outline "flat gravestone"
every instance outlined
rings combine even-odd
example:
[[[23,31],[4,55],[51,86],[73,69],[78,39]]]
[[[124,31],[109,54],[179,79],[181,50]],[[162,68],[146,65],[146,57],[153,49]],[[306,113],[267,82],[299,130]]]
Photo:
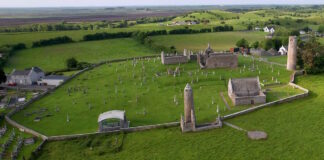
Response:
[[[248,133],[247,134],[250,139],[255,140],[263,140],[267,139],[267,133],[266,133],[262,131],[248,131]]]

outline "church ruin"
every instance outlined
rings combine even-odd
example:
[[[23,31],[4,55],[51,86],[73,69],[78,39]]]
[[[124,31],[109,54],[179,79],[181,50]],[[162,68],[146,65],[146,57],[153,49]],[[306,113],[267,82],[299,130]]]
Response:
[[[238,56],[230,53],[222,52],[214,52],[213,49],[212,50],[209,44],[208,45],[208,46],[204,53],[201,53],[197,55],[197,61],[200,67],[201,68],[203,69],[208,68],[206,69],[213,68],[236,68],[238,65]]]
[[[184,55],[165,55],[165,54],[162,50],[161,55],[161,60],[162,64],[167,65],[172,64],[187,63],[188,63],[189,59],[188,60],[188,56]]]
[[[233,78],[229,79],[228,88],[228,94],[230,98],[235,106],[240,105],[259,104],[265,103],[266,101],[266,96],[261,90],[260,82],[259,81],[259,77],[255,77],[251,78]]]
[[[219,128],[222,127],[222,124],[220,116],[217,117],[215,122],[207,124],[200,125],[196,125],[196,119],[194,106],[193,95],[193,91],[190,85],[188,84],[187,84],[184,90],[184,116],[181,115],[180,125],[181,127],[182,132],[188,132],[201,131],[215,128]]]

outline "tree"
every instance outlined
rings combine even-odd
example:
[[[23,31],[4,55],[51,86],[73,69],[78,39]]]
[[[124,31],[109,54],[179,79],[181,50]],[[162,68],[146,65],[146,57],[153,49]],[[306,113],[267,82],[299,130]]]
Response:
[[[252,30],[253,28],[253,27],[250,23],[247,27],[247,30]]]
[[[78,64],[78,61],[73,57],[68,59],[67,58],[66,64],[68,69],[69,67],[69,69],[72,68],[77,68]]]
[[[5,73],[1,67],[0,72],[0,84],[3,83],[5,83],[7,80],[6,74]]]
[[[324,33],[324,25],[320,25],[318,29],[318,32],[323,33]]]
[[[317,42],[315,38],[304,44],[303,45],[299,51],[300,56],[297,56],[302,59],[303,65],[306,72],[306,73],[311,74],[315,74],[324,72],[324,47],[318,42]]]
[[[236,46],[238,47],[249,48],[249,43],[246,39],[242,38],[241,40],[237,41]]]
[[[251,45],[251,47],[256,49],[259,48],[259,43],[260,42],[256,41]]]

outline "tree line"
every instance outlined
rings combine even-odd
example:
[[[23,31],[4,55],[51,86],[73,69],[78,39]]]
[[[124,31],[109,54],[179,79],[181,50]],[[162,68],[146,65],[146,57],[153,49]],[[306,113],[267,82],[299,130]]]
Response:
[[[32,45],[33,48],[45,46],[47,46],[59,44],[70,43],[75,41],[71,40],[73,39],[67,36],[63,36],[61,37],[52,38],[48,39],[45,39],[33,42]]]

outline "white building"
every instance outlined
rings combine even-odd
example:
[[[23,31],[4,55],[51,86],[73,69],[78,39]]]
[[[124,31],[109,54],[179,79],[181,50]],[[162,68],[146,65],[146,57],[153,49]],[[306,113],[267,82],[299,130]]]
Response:
[[[15,70],[15,68],[9,76],[8,75],[8,79],[7,83],[10,84],[24,85],[28,85],[37,84],[37,80],[38,81],[44,77],[45,77],[45,74],[40,68],[36,67],[32,67],[31,69],[19,70]]]
[[[288,51],[287,47],[283,46],[279,49],[278,53],[281,55],[287,55]]]
[[[303,30],[301,30],[299,31],[300,35],[305,35],[307,33]]]
[[[275,29],[272,27],[265,27],[263,28],[264,32],[273,34],[274,32],[275,34]]]
[[[58,86],[64,82],[67,78],[68,77],[57,75],[50,75],[45,77],[40,81],[37,83],[40,85],[47,85],[54,86]]]

